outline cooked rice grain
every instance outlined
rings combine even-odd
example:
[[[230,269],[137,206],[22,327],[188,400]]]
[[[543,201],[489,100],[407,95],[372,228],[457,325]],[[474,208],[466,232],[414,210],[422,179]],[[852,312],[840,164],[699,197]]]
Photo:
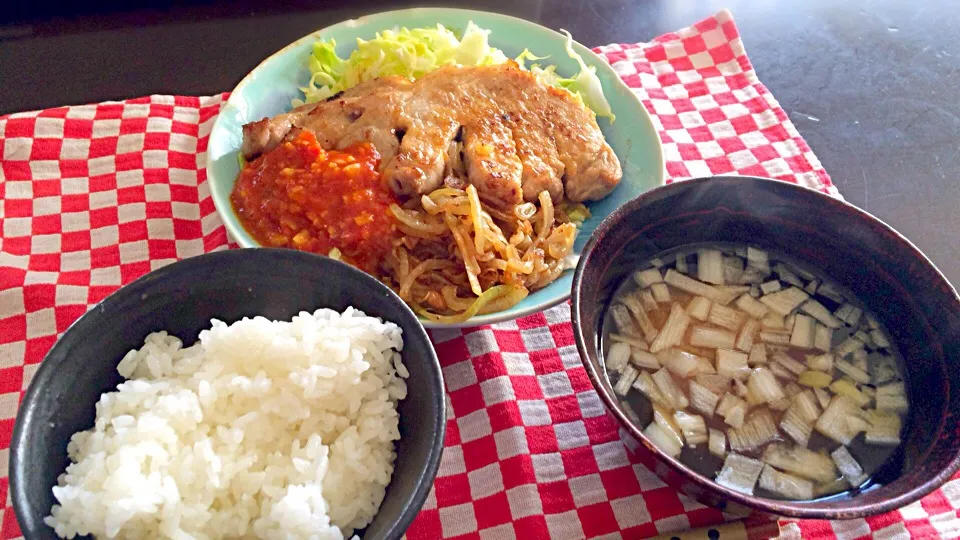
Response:
[[[142,348],[126,354],[117,369],[127,380],[97,402],[95,428],[74,434],[67,448],[71,462],[53,490],[58,503],[45,520],[61,536],[92,534],[99,538],[305,538],[340,539],[369,524],[382,501],[395,464],[394,441],[399,440],[397,402],[405,397],[407,371],[399,358],[403,343],[400,327],[349,308],[342,314],[326,309],[300,314],[288,322],[274,322],[258,316],[228,325],[215,319],[193,347],[183,348],[180,340],[161,331],[149,335]]]

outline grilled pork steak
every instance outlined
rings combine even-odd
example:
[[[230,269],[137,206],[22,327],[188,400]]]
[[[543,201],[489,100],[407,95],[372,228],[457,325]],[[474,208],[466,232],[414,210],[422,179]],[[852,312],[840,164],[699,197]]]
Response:
[[[355,142],[370,141],[382,155],[382,178],[396,194],[412,196],[428,193],[442,185],[449,162],[450,146],[456,140],[462,140],[462,156],[468,179],[485,199],[511,204],[536,200],[539,193],[546,189],[556,202],[563,198],[576,202],[601,199],[616,187],[622,176],[620,163],[603,137],[592,112],[576,101],[568,92],[541,84],[529,73],[511,62],[493,66],[439,68],[414,82],[393,75],[363,83],[324,102],[300,106],[289,113],[244,125],[243,154],[250,159],[276,146],[296,127],[314,132],[324,148],[343,148]]]

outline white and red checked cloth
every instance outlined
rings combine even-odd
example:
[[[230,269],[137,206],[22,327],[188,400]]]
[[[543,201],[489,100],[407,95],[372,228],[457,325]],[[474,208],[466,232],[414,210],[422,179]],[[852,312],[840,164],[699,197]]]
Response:
[[[229,246],[205,182],[205,152],[211,127],[226,95],[200,98],[162,96],[17,114],[0,118],[0,444],[0,500],[5,500],[0,539],[21,535],[10,505],[6,475],[11,434],[18,401],[46,352],[69,324],[119,286],[169,262]],[[407,535],[411,539],[455,538],[488,539],[643,537],[719,523],[730,517],[680,495],[651,473],[649,457],[631,454],[618,437],[617,426],[593,390],[575,349],[567,305],[512,322],[462,331],[454,330],[432,333],[444,371],[450,401],[446,446],[433,491]],[[670,179],[728,173],[769,176],[839,195],[814,155],[751,67],[730,14],[724,11],[693,26],[646,43],[598,48],[650,111],[664,144]],[[955,480],[922,501],[881,517],[844,522],[783,523],[783,534],[796,537],[960,536],[960,480]],[[755,538],[764,526],[748,527]]]

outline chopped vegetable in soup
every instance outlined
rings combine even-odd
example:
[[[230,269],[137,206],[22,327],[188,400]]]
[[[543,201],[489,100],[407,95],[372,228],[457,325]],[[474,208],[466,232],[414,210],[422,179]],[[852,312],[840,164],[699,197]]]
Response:
[[[752,246],[719,245],[688,249],[658,257],[636,271],[614,296],[604,324],[604,363],[616,391],[649,440],[664,452],[725,487],[746,494],[789,500],[808,500],[866,488],[899,445],[909,406],[901,363],[886,334],[875,318],[828,279]]]

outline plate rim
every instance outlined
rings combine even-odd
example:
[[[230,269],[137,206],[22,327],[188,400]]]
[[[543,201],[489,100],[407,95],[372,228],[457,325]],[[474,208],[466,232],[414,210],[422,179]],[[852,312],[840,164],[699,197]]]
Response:
[[[370,19],[389,18],[411,14],[442,13],[469,18],[476,15],[500,19],[549,34],[558,39],[566,40],[567,36],[551,28],[519,17],[491,11],[445,7],[415,7],[394,10],[380,11],[341,21],[321,28],[299,38],[266,57],[244,76],[230,92],[230,96],[221,106],[221,111],[228,106],[235,106],[234,100],[240,91],[252,81],[269,61],[307,42],[318,39],[321,33],[343,28],[352,28],[368,23]],[[655,157],[657,162],[652,168],[656,170],[655,184],[651,189],[665,185],[667,180],[665,157],[662,140],[650,113],[640,99],[605,59],[580,42],[573,40],[573,49],[598,69],[608,70],[614,86],[628,93],[636,100],[649,129],[656,137]],[[421,323],[427,329],[466,328],[511,321],[543,311],[570,300],[572,288],[555,297],[545,299],[526,308],[518,310],[508,310],[476,316],[460,323],[438,323],[417,315]],[[258,248],[267,247],[257,244],[247,245],[231,234],[223,214],[233,211],[231,207],[225,207],[211,191],[211,197],[229,238],[235,241],[242,248]],[[209,150],[211,146],[208,140],[205,164],[206,180],[210,181],[213,176],[213,155]],[[227,129],[221,126],[224,116],[218,113],[208,137],[213,137],[216,132]],[[560,277],[572,276],[572,271],[565,271]]]

